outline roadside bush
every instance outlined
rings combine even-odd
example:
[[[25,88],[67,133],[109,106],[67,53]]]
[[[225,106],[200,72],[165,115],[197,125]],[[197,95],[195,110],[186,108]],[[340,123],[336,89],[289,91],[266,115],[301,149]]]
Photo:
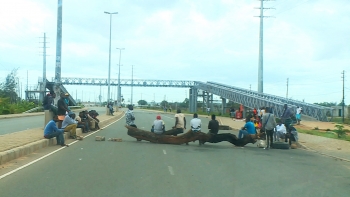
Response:
[[[339,124],[335,125],[336,129],[333,131],[337,133],[338,137],[339,138],[344,137],[346,134],[343,128],[345,127],[341,124]]]

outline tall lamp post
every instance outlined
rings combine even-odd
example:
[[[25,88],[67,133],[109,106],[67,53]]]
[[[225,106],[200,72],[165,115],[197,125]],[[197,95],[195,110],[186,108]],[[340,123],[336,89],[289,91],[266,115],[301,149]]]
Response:
[[[120,66],[121,58],[121,51],[126,49],[124,48],[115,48],[119,50],[120,50],[119,64],[118,79],[118,93],[117,97],[118,105],[118,109],[121,105],[121,94],[120,79],[120,68],[121,64]]]
[[[108,91],[107,102],[109,102],[110,96],[110,78],[111,62],[111,27],[112,15],[114,14],[118,14],[118,12],[106,12],[106,11],[103,13],[111,15],[110,16],[110,33],[109,48],[109,62],[108,77]]]

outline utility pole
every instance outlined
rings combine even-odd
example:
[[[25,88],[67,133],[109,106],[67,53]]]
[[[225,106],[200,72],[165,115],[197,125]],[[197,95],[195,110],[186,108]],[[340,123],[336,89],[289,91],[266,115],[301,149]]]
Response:
[[[287,78],[287,86],[286,99],[288,99],[288,94],[289,82],[289,78]]]
[[[344,112],[345,108],[345,97],[344,90],[345,84],[344,86],[345,78],[345,72],[344,69],[342,73],[343,85],[343,92],[342,107],[342,121],[344,125],[344,118],[345,110]]]
[[[260,6],[259,8],[254,8],[256,9],[260,9],[260,16],[254,16],[256,17],[260,17],[260,23],[259,40],[259,54],[258,71],[258,91],[259,93],[263,93],[263,18],[267,17],[271,17],[269,16],[264,16],[263,14],[263,10],[266,9],[275,9],[273,8],[264,8],[263,6],[263,2],[266,1],[272,1],[270,0],[259,0],[261,1]]]
[[[131,89],[131,105],[133,105],[133,64],[132,66],[132,76]]]
[[[61,81],[61,55],[62,37],[62,0],[58,0],[57,20],[57,29],[56,48],[56,58],[55,77],[55,83],[60,83]]]
[[[250,92],[251,90],[251,83],[250,85]]]
[[[46,33],[44,33],[43,42],[42,41],[43,45],[43,76],[41,90],[40,90],[41,92],[39,98],[40,101],[44,101],[43,100],[45,96],[46,90],[46,55],[47,57],[46,50],[47,47],[46,46],[47,41],[46,43]]]

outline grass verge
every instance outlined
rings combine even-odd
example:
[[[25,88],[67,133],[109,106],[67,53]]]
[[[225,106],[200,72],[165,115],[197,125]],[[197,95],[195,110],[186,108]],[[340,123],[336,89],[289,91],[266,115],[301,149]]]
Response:
[[[303,133],[313,135],[324,137],[331,138],[335,139],[342,140],[350,141],[350,136],[348,134],[344,137],[342,138],[338,138],[336,133],[332,131],[326,131],[310,130],[306,130],[297,128],[297,130],[299,133]]]

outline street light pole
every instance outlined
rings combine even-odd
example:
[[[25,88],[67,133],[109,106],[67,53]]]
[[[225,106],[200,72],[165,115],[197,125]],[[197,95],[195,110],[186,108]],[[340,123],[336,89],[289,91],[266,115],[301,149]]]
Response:
[[[107,102],[109,102],[110,96],[110,78],[111,62],[111,29],[112,15],[114,14],[118,14],[118,12],[112,12],[114,13],[106,12],[106,11],[103,13],[111,15],[110,16],[110,32],[109,47],[109,62],[108,77],[108,89]]]
[[[118,93],[117,97],[118,105],[118,109],[121,105],[121,94],[120,79],[120,68],[121,64],[120,66],[121,60],[121,50],[125,50],[125,48],[115,48],[119,50],[120,50],[119,64],[118,79]]]

